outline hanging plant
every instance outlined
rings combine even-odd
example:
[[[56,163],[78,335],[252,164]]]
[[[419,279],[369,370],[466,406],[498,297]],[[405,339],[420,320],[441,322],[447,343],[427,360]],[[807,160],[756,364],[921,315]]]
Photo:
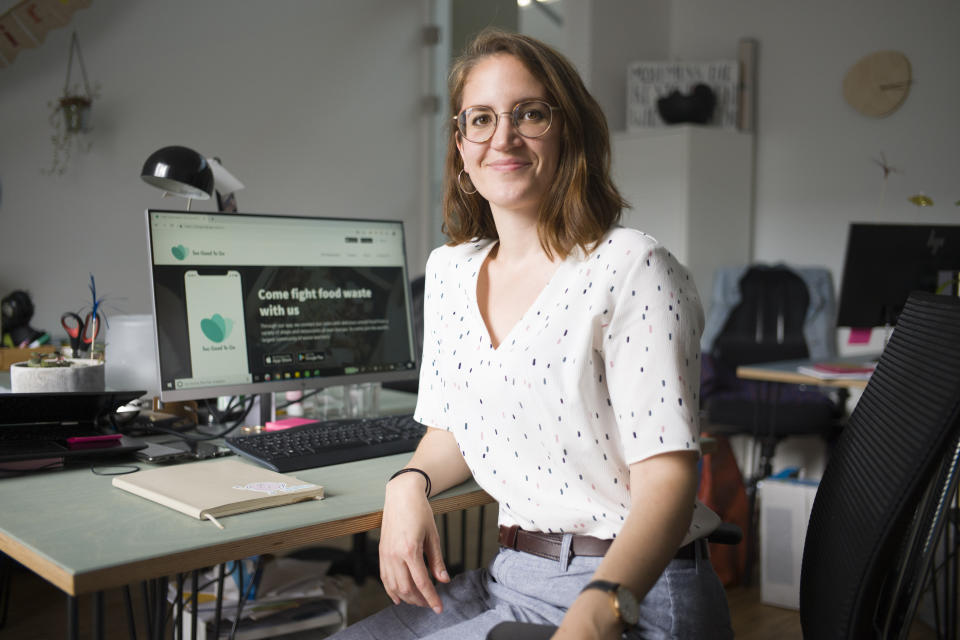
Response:
[[[74,147],[83,152],[88,152],[92,146],[92,141],[80,137],[90,131],[90,114],[94,98],[99,96],[99,87],[90,88],[77,35],[75,31],[71,37],[66,80],[61,97],[47,103],[51,111],[48,119],[54,130],[51,139],[53,146],[53,156],[50,169],[40,170],[47,175],[61,175],[66,171]],[[82,93],[80,85],[69,85],[75,51],[82,75]]]

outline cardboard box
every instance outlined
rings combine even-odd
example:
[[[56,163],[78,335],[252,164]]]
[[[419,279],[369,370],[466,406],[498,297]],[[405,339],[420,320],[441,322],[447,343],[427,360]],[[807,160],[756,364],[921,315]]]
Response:
[[[763,603],[799,610],[800,579],[803,550],[808,523],[818,485],[813,481],[788,479],[766,479],[758,484],[758,498],[760,506],[759,532],[761,583],[761,599]]]
[[[9,371],[11,365],[15,363],[29,360],[33,353],[53,353],[57,348],[53,345],[42,345],[34,348],[8,348],[6,347],[0,348],[0,371]]]

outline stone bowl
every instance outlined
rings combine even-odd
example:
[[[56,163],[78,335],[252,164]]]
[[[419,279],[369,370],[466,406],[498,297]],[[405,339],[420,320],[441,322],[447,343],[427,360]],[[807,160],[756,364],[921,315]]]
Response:
[[[105,391],[105,370],[103,361],[92,359],[71,359],[72,367],[29,367],[27,362],[13,363],[10,368],[11,384],[11,392],[18,393],[68,392],[83,391]]]

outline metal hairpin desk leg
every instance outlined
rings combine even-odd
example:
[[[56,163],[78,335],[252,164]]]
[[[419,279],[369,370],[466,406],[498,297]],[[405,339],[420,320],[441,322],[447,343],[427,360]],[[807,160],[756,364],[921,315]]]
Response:
[[[142,595],[146,614],[147,631],[147,638],[153,638],[154,622],[154,611],[149,593],[149,586],[148,581],[143,581],[141,584]]]
[[[131,589],[129,585],[128,585],[123,588],[123,594],[124,602],[127,613],[128,629],[129,636],[132,640],[136,638],[136,621],[133,607]]]
[[[225,563],[221,563],[218,568],[217,591],[216,610],[214,620],[214,630],[212,636],[214,638],[219,639],[220,635],[220,629],[222,610],[225,573]]]
[[[104,618],[104,594],[101,590],[93,594],[92,637],[97,640],[101,640],[105,637]]]
[[[76,596],[67,595],[67,632],[69,640],[79,640],[78,619],[78,605]]]
[[[166,598],[168,583],[168,579],[164,577],[153,581],[156,585],[154,591],[155,605],[155,612],[154,616],[155,630],[153,637],[158,640],[162,640],[165,634],[166,618]]]
[[[191,582],[191,589],[193,604],[191,614],[191,638],[196,640],[198,629],[198,610],[200,601],[199,596],[199,570],[196,569],[192,571]]]
[[[175,638],[180,638],[182,631],[183,609],[184,605],[183,598],[183,593],[184,577],[182,573],[177,573],[177,579],[176,594],[173,605],[174,609],[173,622],[173,630]]]

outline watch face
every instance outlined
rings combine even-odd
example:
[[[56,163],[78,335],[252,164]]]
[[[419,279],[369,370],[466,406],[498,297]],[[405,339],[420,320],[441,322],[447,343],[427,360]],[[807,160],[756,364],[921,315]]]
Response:
[[[615,592],[618,611],[621,619],[626,624],[631,626],[637,624],[639,617],[639,605],[633,593],[623,586],[619,586]]]

